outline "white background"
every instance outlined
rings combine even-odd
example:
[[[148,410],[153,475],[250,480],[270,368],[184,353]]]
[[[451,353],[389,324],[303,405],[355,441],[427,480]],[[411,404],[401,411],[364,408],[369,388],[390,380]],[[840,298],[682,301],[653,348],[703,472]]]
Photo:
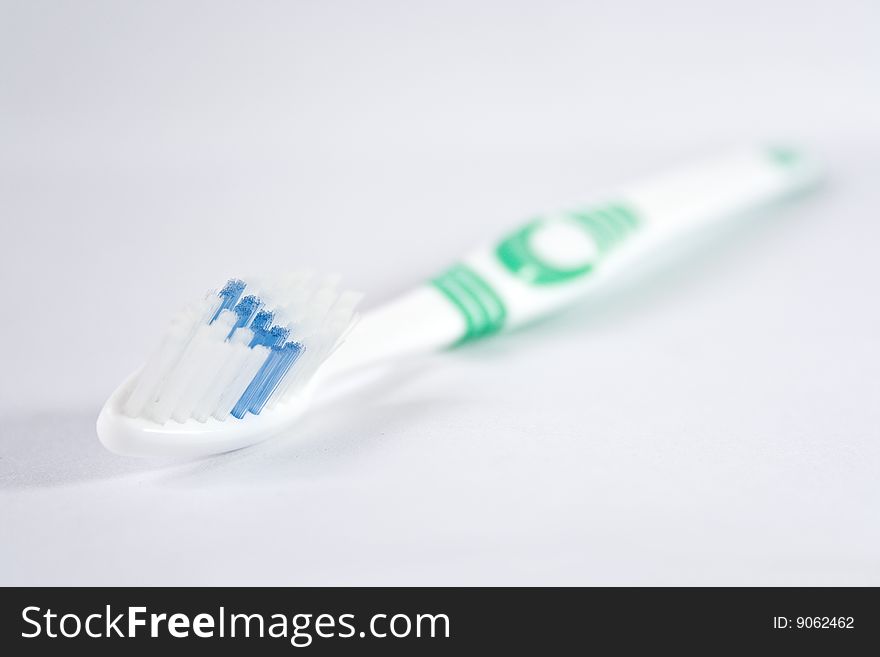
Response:
[[[880,257],[880,5],[876,2],[345,2],[0,2],[0,201],[3,295],[0,334],[0,584],[880,584]],[[664,166],[740,143],[782,138],[810,145],[829,162],[830,181],[821,193],[732,233],[675,267],[665,266],[529,330],[411,364],[377,387],[315,412],[288,436],[256,448],[191,464],[143,462],[106,454],[97,442],[93,422],[106,395],[140,362],[174,309],[230,275],[304,265],[335,271],[378,303],[437,272],[456,257],[537,212],[576,206],[586,195]]]

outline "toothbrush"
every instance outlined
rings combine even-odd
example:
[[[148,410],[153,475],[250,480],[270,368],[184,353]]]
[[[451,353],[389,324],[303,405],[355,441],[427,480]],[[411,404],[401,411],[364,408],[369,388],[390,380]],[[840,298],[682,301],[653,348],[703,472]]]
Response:
[[[641,257],[696,228],[789,197],[814,186],[820,180],[820,169],[814,160],[789,149],[750,148],[623,188],[578,210],[541,216],[528,222],[489,247],[474,252],[426,284],[385,305],[359,316],[357,309],[361,294],[337,290],[337,281],[300,272],[268,279],[232,280],[174,318],[161,343],[144,367],[126,380],[108,399],[97,420],[97,434],[107,449],[123,455],[142,456],[198,457],[238,449],[270,438],[293,424],[307,410],[313,389],[328,378],[363,366],[421,352],[434,351],[485,338],[552,312],[578,299]]]

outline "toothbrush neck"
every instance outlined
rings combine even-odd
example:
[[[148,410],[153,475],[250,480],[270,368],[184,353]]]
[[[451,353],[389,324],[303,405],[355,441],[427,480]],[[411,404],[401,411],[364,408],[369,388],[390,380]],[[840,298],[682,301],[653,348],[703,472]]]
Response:
[[[408,356],[436,351],[454,344],[465,331],[464,319],[432,285],[422,285],[390,302],[366,312],[321,369],[322,376],[338,373]]]

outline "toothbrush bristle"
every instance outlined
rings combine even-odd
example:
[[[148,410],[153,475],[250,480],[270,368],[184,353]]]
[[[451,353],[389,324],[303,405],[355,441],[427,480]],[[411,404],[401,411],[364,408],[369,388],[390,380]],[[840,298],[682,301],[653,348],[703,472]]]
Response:
[[[357,319],[356,307],[362,296],[356,292],[336,290],[336,279],[317,279],[305,274],[290,274],[267,284],[231,279],[221,289],[208,293],[202,301],[185,310],[173,319],[159,346],[139,374],[123,404],[123,412],[130,417],[141,417],[163,424],[170,420],[185,422],[191,419],[203,422],[212,417],[222,421],[231,416],[240,420],[251,414],[255,415],[295,396],[345,337]]]

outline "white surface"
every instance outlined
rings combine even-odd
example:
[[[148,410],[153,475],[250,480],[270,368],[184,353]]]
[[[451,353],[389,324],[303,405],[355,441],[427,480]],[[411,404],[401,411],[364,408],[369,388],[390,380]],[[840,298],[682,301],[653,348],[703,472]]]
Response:
[[[880,584],[880,303],[878,156],[880,152],[878,3],[442,3],[429,9],[421,3],[60,3],[0,3],[0,205],[5,241],[0,266],[6,284],[0,347],[0,584]],[[104,398],[139,361],[173,309],[227,275],[302,264],[340,273],[379,302],[440,270],[449,260],[534,212],[571,207],[590,192],[717,148],[771,136],[804,140],[825,154],[834,178],[823,193],[733,232],[675,267],[662,267],[539,327],[422,362],[311,415],[291,437],[222,457],[189,464],[146,463],[105,454],[96,440],[93,421]]]

